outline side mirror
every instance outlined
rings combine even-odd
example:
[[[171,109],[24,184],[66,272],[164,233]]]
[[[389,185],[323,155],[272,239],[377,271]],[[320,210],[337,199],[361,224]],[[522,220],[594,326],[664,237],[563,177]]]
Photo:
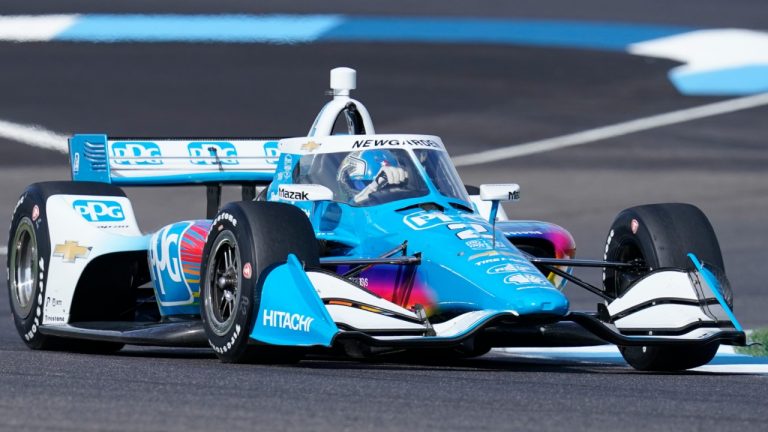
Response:
[[[480,186],[480,198],[484,201],[494,201],[498,202],[502,201],[509,202],[514,202],[520,200],[520,186],[517,184],[484,184]]]
[[[484,184],[480,186],[480,198],[484,201],[491,201],[491,206],[489,218],[489,223],[493,224],[493,234],[494,246],[495,244],[496,232],[495,227],[497,214],[499,209],[500,201],[513,202],[520,200],[520,186],[517,184]]]
[[[294,201],[305,201],[310,202],[325,201],[329,201],[333,199],[333,192],[328,188],[322,185],[316,184],[285,184],[279,186],[278,193],[279,198],[283,200]]]

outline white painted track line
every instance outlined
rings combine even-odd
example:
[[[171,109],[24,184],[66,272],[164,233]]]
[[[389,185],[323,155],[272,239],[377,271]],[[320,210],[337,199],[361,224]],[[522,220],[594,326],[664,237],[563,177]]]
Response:
[[[7,255],[8,250],[7,247],[3,246],[4,247],[0,247],[0,256],[4,256]]]
[[[64,153],[68,152],[68,136],[58,134],[35,125],[26,125],[0,120],[0,138],[2,138],[41,148],[59,151]]]
[[[616,365],[626,365],[617,347],[613,345],[600,345],[602,346],[582,347],[525,348],[495,348],[493,352],[504,355],[522,358],[560,361],[590,364],[608,363]],[[752,357],[735,353],[733,346],[721,345],[715,358],[710,364],[693,369],[691,371],[701,372],[731,374],[753,374],[768,375],[768,358],[762,357]]]
[[[452,158],[456,166],[465,166],[482,164],[569,147],[591,143],[597,141],[661,127],[763,106],[768,104],[768,92],[755,95],[747,96],[665,113],[570,134],[476,153],[457,156]]]
[[[456,166],[476,165],[590,143],[597,141],[661,127],[768,105],[768,92],[755,95],[742,97],[656,115],[561,136],[470,154],[452,157]],[[26,125],[0,120],[0,137],[37,147],[54,150],[66,153],[68,150],[67,137],[34,125]]]
[[[54,15],[32,16],[0,16],[0,40],[7,40],[19,42],[41,42],[48,41],[52,39],[61,32],[73,25],[79,15]]]

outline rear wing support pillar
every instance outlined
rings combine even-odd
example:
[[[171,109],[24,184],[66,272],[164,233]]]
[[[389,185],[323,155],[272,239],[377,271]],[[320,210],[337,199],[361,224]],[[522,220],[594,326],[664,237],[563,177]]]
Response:
[[[215,218],[220,206],[221,202],[221,198],[222,188],[221,184],[207,184],[206,187],[206,218],[211,219]]]

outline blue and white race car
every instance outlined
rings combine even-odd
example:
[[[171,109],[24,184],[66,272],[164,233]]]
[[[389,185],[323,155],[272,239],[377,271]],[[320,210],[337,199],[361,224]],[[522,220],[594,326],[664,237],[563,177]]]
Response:
[[[640,370],[682,370],[710,362],[720,344],[744,345],[745,334],[731,311],[732,297],[715,233],[703,212],[688,204],[657,204],[634,207],[621,212],[610,227],[603,260],[576,260],[574,240],[565,229],[547,222],[508,220],[500,203],[519,200],[518,184],[463,185],[439,137],[413,134],[376,134],[366,106],[349,96],[356,85],[355,70],[339,67],[330,73],[334,98],[322,108],[306,137],[282,139],[242,138],[232,139],[118,138],[95,134],[78,134],[69,139],[72,180],[31,184],[17,202],[10,229],[8,284],[14,322],[24,342],[32,349],[64,349],[95,352],[115,351],[127,344],[173,346],[210,346],[223,362],[296,361],[311,350],[362,357],[402,351],[476,357],[495,347],[617,344],[628,363]],[[122,186],[168,186],[195,184],[206,186],[208,217],[174,223],[148,235],[140,230]],[[594,312],[572,312],[563,289],[567,282],[594,293],[602,300]],[[594,286],[573,275],[574,267],[603,267],[603,286]],[[242,201],[221,205],[221,186],[242,185]]]

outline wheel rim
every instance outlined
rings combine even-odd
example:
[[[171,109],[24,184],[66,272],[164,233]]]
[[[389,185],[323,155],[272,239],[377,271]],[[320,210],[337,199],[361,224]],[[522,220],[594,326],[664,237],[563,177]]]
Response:
[[[13,239],[9,260],[12,267],[9,272],[10,282],[11,297],[17,314],[22,318],[27,318],[31,311],[34,301],[35,290],[38,283],[38,252],[35,234],[31,220],[25,217],[20,221]]]
[[[616,249],[612,256],[607,258],[611,261],[615,261],[627,263],[632,262],[636,262],[644,265],[647,261],[638,243],[630,239],[624,239]],[[628,271],[620,272],[614,270],[615,290],[617,296],[623,295],[631,284],[643,276],[643,272],[636,272]]]
[[[231,232],[225,230],[217,239],[213,247],[213,252],[208,263],[208,271],[206,277],[205,303],[206,313],[212,330],[219,336],[225,336],[233,326],[241,295],[240,258],[240,254],[237,242]]]

